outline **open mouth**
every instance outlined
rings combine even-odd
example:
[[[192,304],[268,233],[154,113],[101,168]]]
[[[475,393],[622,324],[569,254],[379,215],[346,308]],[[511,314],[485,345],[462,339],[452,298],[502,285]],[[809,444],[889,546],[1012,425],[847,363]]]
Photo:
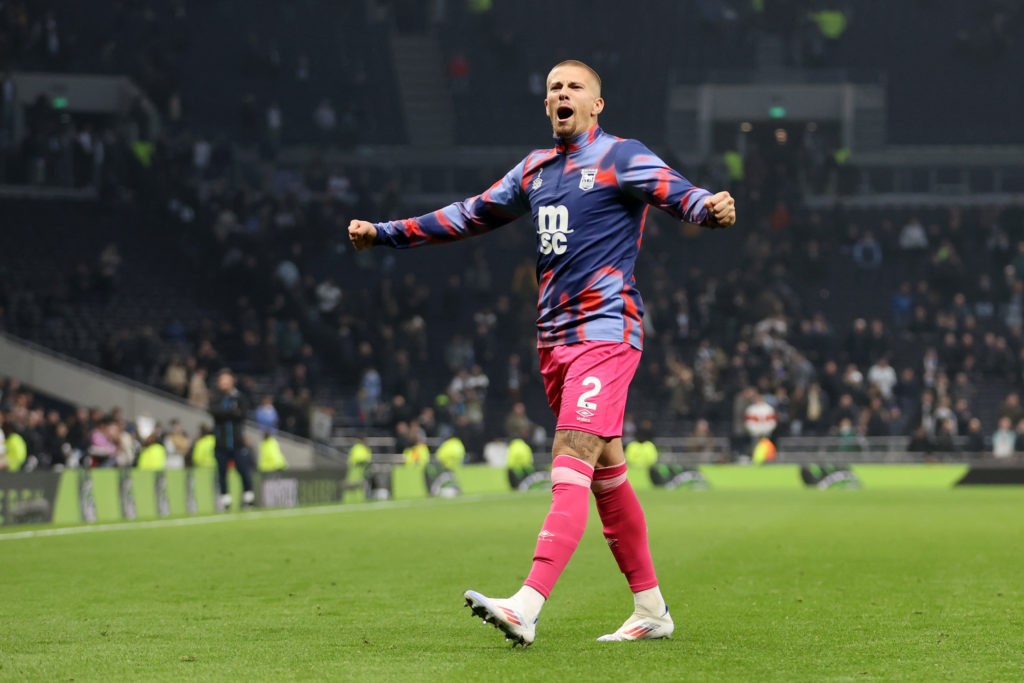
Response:
[[[556,112],[557,120],[561,122],[567,121],[571,119],[573,115],[573,111],[572,108],[566,105],[562,105],[557,108]]]

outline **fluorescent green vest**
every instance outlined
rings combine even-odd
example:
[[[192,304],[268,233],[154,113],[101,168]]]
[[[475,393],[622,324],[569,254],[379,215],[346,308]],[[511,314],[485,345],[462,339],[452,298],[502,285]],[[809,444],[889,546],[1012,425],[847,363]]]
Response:
[[[357,442],[350,448],[348,455],[348,463],[349,467],[361,467],[369,464],[372,458],[372,451],[365,443]]]
[[[449,470],[453,470],[462,464],[466,454],[466,450],[462,441],[456,437],[451,437],[443,442],[438,448],[436,455],[439,462]]]
[[[193,447],[193,467],[200,468],[212,468],[216,466],[215,451],[215,438],[211,433],[202,437],[196,441]]]
[[[650,441],[633,441],[625,448],[625,456],[629,466],[633,467],[646,469],[657,462],[658,458],[658,451],[655,445]]]
[[[263,440],[260,446],[258,462],[258,468],[260,472],[277,471],[287,469],[288,464],[282,452],[279,442],[274,437],[270,437]]]
[[[423,443],[417,443],[403,451],[405,465],[422,467],[428,463],[430,456],[430,451],[427,445]]]
[[[166,449],[160,442],[154,442],[143,449],[139,456],[137,467],[139,470],[156,471],[166,469]]]
[[[27,458],[27,445],[22,436],[16,433],[12,433],[7,436],[6,441],[8,471],[19,471]]]
[[[530,446],[522,439],[517,438],[509,442],[507,456],[507,466],[510,468],[525,468],[532,467],[534,463],[534,455]]]

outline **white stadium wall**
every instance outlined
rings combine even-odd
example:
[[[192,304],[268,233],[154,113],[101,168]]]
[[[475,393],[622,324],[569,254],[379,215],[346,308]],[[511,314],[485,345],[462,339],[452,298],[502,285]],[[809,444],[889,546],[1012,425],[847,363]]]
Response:
[[[148,415],[166,425],[171,419],[178,419],[190,435],[196,435],[200,424],[212,422],[209,414],[169,395],[163,394],[143,385],[119,378],[89,366],[67,359],[41,348],[0,333],[0,375],[14,378],[36,390],[73,404],[100,408],[106,411],[119,406],[128,420],[140,415]],[[312,442],[282,434],[279,438],[282,450],[290,466],[297,469],[308,469],[314,466],[314,451]],[[258,429],[250,427],[246,432],[252,444],[258,444],[260,436]]]

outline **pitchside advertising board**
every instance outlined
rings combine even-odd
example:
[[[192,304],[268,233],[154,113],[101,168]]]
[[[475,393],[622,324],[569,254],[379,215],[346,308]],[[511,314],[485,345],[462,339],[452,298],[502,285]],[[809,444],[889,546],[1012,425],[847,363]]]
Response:
[[[292,507],[342,502],[346,487],[343,473],[319,471],[305,471],[266,473],[257,479],[257,500],[260,507],[275,508]]]
[[[209,470],[176,470],[149,472],[130,469],[81,469],[62,472],[0,473],[0,526],[28,524],[67,524],[105,522],[215,513],[218,490],[215,471]],[[342,502],[346,489],[342,472],[324,470],[269,473],[254,478],[258,505],[262,507],[290,507]],[[236,501],[240,499],[241,490],[237,475],[232,474],[231,487]]]
[[[217,487],[215,471],[201,469],[148,472],[133,470],[99,469],[20,473],[0,472],[0,526],[53,523],[61,525],[216,514]],[[859,464],[848,466],[773,463],[762,467],[737,465],[701,465],[696,468],[665,466],[655,472],[629,471],[630,479],[638,490],[654,487],[729,490],[824,488],[907,489],[944,489],[967,485],[1024,485],[1024,463],[1018,460],[1010,463]],[[463,467],[454,472],[421,468],[373,466],[346,481],[341,470],[279,472],[256,477],[257,504],[262,507],[290,507],[360,501],[454,496],[461,494],[497,494],[513,488],[523,490],[550,488],[550,473],[533,471],[514,479],[507,469],[480,465]],[[230,484],[235,501],[241,500],[241,487],[237,474],[232,474]]]
[[[61,475],[53,472],[32,472],[28,473],[0,473],[0,525],[33,524],[45,524],[53,521]]]

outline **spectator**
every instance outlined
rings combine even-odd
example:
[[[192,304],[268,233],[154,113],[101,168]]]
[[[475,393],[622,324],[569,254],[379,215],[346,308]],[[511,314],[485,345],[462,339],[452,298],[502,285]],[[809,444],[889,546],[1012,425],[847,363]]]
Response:
[[[886,403],[893,401],[893,391],[898,382],[898,378],[895,369],[890,365],[888,356],[882,355],[869,370],[867,376],[867,381],[869,386],[877,390],[883,399]]]
[[[112,417],[106,417],[92,429],[88,451],[88,464],[92,467],[112,467],[117,465],[121,431],[120,427]]]
[[[278,427],[279,417],[271,395],[264,395],[261,400],[254,413],[254,420],[262,432],[266,435],[272,435],[276,433]]]
[[[975,417],[971,417],[967,423],[966,435],[967,439],[965,448],[965,452],[976,458],[982,457],[987,450],[985,436],[982,430],[982,425],[981,420]]]
[[[992,434],[992,453],[993,457],[1003,459],[1012,457],[1016,449],[1017,432],[1013,428],[1013,423],[1010,417],[1004,416],[999,418],[996,431]]]
[[[182,397],[186,396],[188,388],[188,373],[185,365],[178,356],[173,356],[166,367],[163,378],[163,382],[166,389],[171,393],[177,396]]]
[[[1019,453],[1024,452],[1024,418],[1023,418],[1017,422],[1015,427],[1016,435],[1014,449],[1015,452]]]
[[[863,318],[856,318],[845,342],[845,351],[850,362],[858,366],[867,365],[870,361],[870,350],[871,342],[869,334],[867,321]]]
[[[861,433],[869,437],[877,437],[888,436],[890,433],[889,424],[891,419],[889,410],[883,404],[882,399],[878,396],[874,396],[869,401],[867,408],[861,412]]]
[[[205,410],[209,407],[209,391],[206,382],[207,370],[203,367],[196,367],[188,383],[187,398],[189,404],[200,409]]]
[[[504,423],[505,436],[509,439],[514,439],[518,438],[526,441],[530,441],[534,430],[534,425],[527,415],[525,403],[517,402],[513,406],[511,411],[506,417]]]
[[[926,231],[919,219],[915,216],[910,219],[902,228],[899,235],[899,245],[900,249],[906,252],[922,252],[928,249],[929,243]]]
[[[4,471],[10,469],[10,464],[7,457],[8,452],[7,445],[7,437],[4,432],[3,428],[7,425],[4,424],[3,414],[0,412],[0,471]]]
[[[897,329],[903,329],[907,327],[912,320],[914,305],[913,290],[909,281],[901,282],[896,292],[894,292],[890,299],[890,311],[895,325]]]
[[[322,318],[325,322],[329,322],[336,313],[341,302],[342,295],[342,291],[333,278],[328,277],[318,285],[316,289],[317,303],[317,308]]]
[[[268,472],[281,471],[288,468],[288,463],[284,456],[279,442],[272,432],[264,432],[260,444],[258,462],[258,470],[261,472]]]
[[[860,269],[868,271],[876,270],[881,267],[883,258],[881,246],[874,236],[871,231],[865,231],[855,243],[852,249],[852,257],[854,262]]]
[[[135,462],[136,469],[147,471],[161,471],[166,469],[167,465],[167,451],[161,440],[162,435],[159,427],[153,427],[142,441],[142,446]]]
[[[998,410],[998,419],[1008,418],[1012,424],[1017,425],[1024,417],[1024,407],[1021,406],[1019,394],[1015,392],[1011,392],[1005,398]]]
[[[191,442],[186,432],[178,419],[171,419],[167,429],[161,431],[160,435],[166,458],[166,468],[180,468],[184,463],[191,446]]]
[[[461,95],[467,90],[471,70],[469,61],[465,55],[461,50],[456,50],[449,59],[446,68],[449,81],[452,91],[456,95]]]
[[[937,422],[936,434],[934,440],[934,452],[938,454],[952,454],[958,452],[959,449],[955,441],[956,431],[956,426],[951,418],[946,418]]]
[[[212,394],[210,402],[210,411],[214,421],[215,451],[218,471],[218,481],[220,496],[218,502],[219,509],[224,510],[230,509],[232,502],[228,481],[228,462],[234,462],[235,467],[242,479],[243,487],[242,505],[247,506],[255,505],[255,497],[251,477],[251,463],[246,446],[244,432],[244,422],[249,412],[249,401],[237,388],[235,374],[227,368],[218,371],[216,378],[216,391]]]
[[[917,426],[914,430],[910,440],[907,446],[907,452],[912,453],[930,454],[935,450],[935,446],[932,440],[923,426]]]
[[[630,442],[625,449],[625,455],[628,466],[639,471],[646,471],[659,460],[659,452],[653,441],[653,426],[650,420],[644,419],[638,429],[636,439]]]
[[[693,428],[688,437],[686,448],[688,452],[705,456],[718,452],[714,437],[708,420],[701,418],[694,422]]]
[[[21,471],[30,460],[30,456],[27,445],[25,440],[20,433],[5,423],[4,426],[7,429],[3,444],[3,453],[0,459],[0,470],[5,469],[10,472],[14,472]],[[0,436],[5,433],[0,429]]]
[[[837,450],[840,452],[859,452],[862,450],[859,436],[856,431],[853,421],[847,417],[841,418],[836,427],[835,433],[837,440]]]

